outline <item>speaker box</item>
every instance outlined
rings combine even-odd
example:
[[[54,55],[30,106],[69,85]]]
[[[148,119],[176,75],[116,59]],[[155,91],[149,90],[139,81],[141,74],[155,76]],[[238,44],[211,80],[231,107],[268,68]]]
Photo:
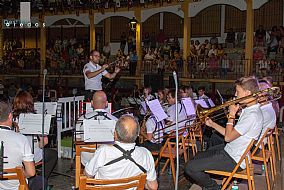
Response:
[[[155,74],[148,74],[144,75],[144,86],[151,86],[152,90],[152,92],[157,92],[158,89],[163,89],[164,87],[163,76]]]

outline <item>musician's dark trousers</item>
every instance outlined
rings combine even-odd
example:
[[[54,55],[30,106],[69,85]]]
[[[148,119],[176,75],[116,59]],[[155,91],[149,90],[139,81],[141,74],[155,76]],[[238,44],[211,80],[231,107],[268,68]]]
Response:
[[[219,189],[217,184],[214,180],[210,178],[209,174],[205,173],[206,170],[215,170],[232,171],[236,165],[236,162],[229,155],[224,149],[224,145],[217,145],[203,152],[198,152],[194,158],[185,164],[185,174],[195,181],[198,185],[200,185],[206,189],[211,190],[215,190]],[[239,171],[242,169],[240,168],[237,170]]]
[[[44,151],[44,160],[45,168],[44,166],[45,172],[45,177],[48,181],[48,179],[50,176],[57,163],[58,159],[58,155],[56,150],[51,149],[47,148],[45,148]]]

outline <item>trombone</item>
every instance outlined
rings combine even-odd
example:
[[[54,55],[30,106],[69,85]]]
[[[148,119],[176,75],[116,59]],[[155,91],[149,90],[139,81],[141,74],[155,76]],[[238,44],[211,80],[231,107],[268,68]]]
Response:
[[[203,123],[205,122],[205,119],[214,113],[222,109],[224,109],[230,106],[230,105],[241,104],[241,109],[245,107],[245,105],[242,105],[241,102],[248,99],[253,98],[255,98],[258,102],[259,103],[264,103],[268,101],[270,102],[273,101],[280,99],[282,95],[279,87],[272,87],[267,89],[266,89],[241,98],[236,98],[238,99],[228,101],[218,106],[211,108],[204,108],[199,105],[197,105],[196,109],[196,113],[200,121]]]

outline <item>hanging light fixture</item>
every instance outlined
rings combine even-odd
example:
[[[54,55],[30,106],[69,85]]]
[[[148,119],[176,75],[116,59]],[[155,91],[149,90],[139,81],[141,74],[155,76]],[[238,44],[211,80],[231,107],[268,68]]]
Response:
[[[135,31],[136,30],[136,26],[138,22],[135,18],[134,16],[133,18],[129,20],[129,26],[132,31]]]

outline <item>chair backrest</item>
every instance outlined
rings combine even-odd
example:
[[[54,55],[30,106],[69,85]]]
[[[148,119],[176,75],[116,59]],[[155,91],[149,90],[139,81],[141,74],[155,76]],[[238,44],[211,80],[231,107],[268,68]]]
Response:
[[[75,187],[78,188],[79,186],[79,180],[82,173],[81,170],[82,170],[81,167],[81,153],[84,152],[94,153],[98,147],[100,145],[96,144],[76,144],[76,153],[75,162],[76,166],[75,171]]]
[[[18,167],[14,168],[4,169],[3,181],[4,180],[19,180],[19,188],[17,189],[22,190],[28,190],[28,187],[26,179],[24,175],[23,168],[21,167]]]
[[[272,129],[268,128],[267,128],[265,132],[261,138],[259,140],[251,154],[253,157],[255,155],[257,150],[258,150],[259,147],[260,149],[261,144],[263,147],[264,143],[264,140],[267,136],[269,133],[268,132]]]
[[[251,141],[244,152],[236,166],[233,170],[230,175],[227,179],[225,183],[223,185],[222,190],[225,186],[226,188],[228,184],[237,171],[243,161],[245,160],[246,166],[247,175],[251,175],[250,172],[250,165],[253,163],[249,162],[248,156],[249,158],[250,156],[250,151],[255,141],[253,138]]]
[[[85,176],[81,176],[80,179],[80,183],[79,190],[95,190],[99,189],[108,190],[123,190],[131,188],[137,188],[137,190],[144,190],[144,188],[146,181],[146,173],[145,175],[144,173],[139,175],[131,177],[118,179],[102,180],[90,178],[88,178]]]

